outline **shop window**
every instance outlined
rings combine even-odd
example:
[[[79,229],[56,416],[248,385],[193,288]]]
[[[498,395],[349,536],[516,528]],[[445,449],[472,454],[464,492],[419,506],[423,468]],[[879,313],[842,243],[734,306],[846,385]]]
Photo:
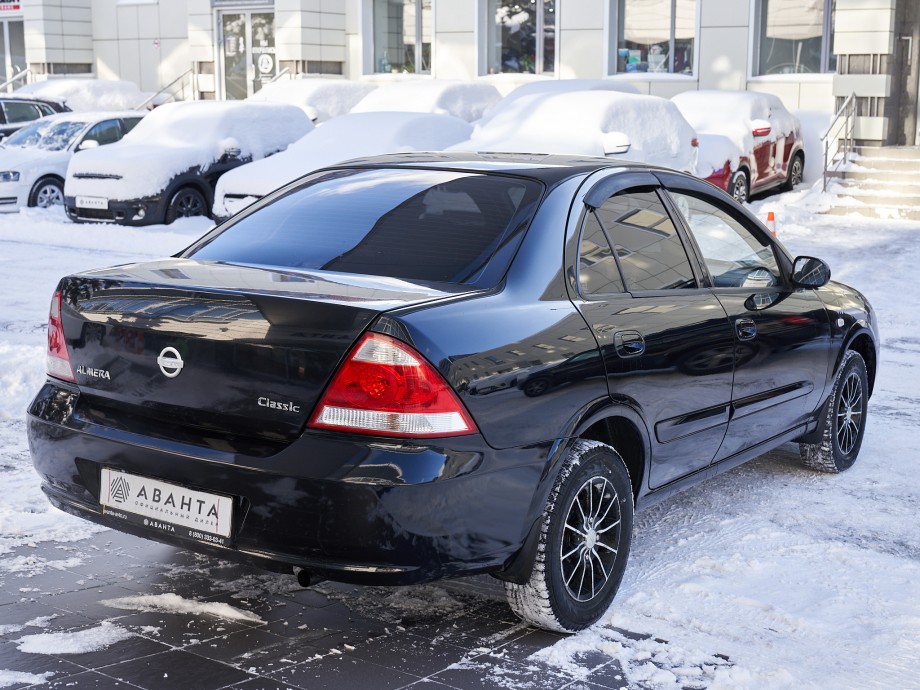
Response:
[[[612,18],[615,29],[616,43],[614,51],[616,72],[635,73],[641,72],[689,74],[693,73],[696,32],[697,0],[614,0]]]
[[[835,0],[758,0],[756,6],[756,43],[755,74],[762,75],[831,72],[836,71],[836,56],[832,53]]]
[[[373,20],[374,60],[373,71],[377,73],[430,73],[432,29],[432,0],[373,0]]]
[[[556,10],[557,0],[486,0],[485,5],[485,20],[487,41],[486,64],[488,73],[516,73],[551,74],[555,72],[557,14]]]

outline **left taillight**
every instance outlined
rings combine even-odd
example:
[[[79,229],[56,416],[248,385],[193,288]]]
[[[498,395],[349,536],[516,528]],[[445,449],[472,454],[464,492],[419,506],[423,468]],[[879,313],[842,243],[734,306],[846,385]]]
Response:
[[[443,437],[470,434],[476,432],[476,426],[456,394],[439,372],[416,351],[404,342],[382,334],[367,333],[335,373],[321,399],[309,424],[313,428],[332,429],[367,434],[406,437]]]
[[[62,307],[62,295],[61,291],[56,291],[52,298],[49,313],[47,363],[46,367],[48,375],[74,383],[75,379],[66,345],[61,315]]]

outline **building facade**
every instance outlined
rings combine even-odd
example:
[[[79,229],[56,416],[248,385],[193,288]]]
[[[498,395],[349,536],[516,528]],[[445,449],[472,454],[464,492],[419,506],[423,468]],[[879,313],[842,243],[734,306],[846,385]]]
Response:
[[[531,79],[609,77],[631,80],[642,92],[668,97],[687,89],[745,89],[775,93],[793,110],[836,111],[851,92],[857,96],[857,138],[868,142],[918,144],[918,89],[920,85],[920,2],[916,0],[26,0],[0,3],[0,37],[6,78],[28,67],[28,80],[80,75],[132,80],[145,91],[156,91],[172,83],[187,82],[196,98],[244,98],[278,75],[308,74],[381,81],[430,78],[492,81],[504,92]]]

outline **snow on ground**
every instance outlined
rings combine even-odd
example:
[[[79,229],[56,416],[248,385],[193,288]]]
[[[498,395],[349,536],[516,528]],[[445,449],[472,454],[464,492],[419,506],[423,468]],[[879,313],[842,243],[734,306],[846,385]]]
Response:
[[[70,632],[44,633],[23,636],[16,641],[17,647],[22,652],[34,654],[82,654],[102,650],[116,643],[133,636],[133,633],[120,626],[107,622],[103,622],[97,626]]]
[[[146,612],[167,612],[197,615],[209,615],[228,620],[238,620],[259,623],[264,622],[258,616],[221,602],[202,602],[186,599],[174,593],[155,595],[141,595],[100,601],[101,604],[117,609]]]
[[[596,655],[618,659],[631,686],[648,688],[919,688],[915,666],[920,654],[920,535],[916,528],[920,504],[915,437],[920,424],[920,328],[909,290],[920,256],[920,223],[818,215],[834,197],[803,190],[757,201],[752,208],[761,217],[774,210],[779,237],[793,253],[821,256],[830,263],[834,277],[862,289],[878,311],[882,340],[881,364],[860,459],[853,469],[839,476],[820,475],[801,468],[797,447],[791,444],[638,514],[632,555],[619,595],[599,625],[538,651],[532,658],[578,674]],[[208,229],[202,221],[139,229],[71,225],[56,211],[0,217],[0,389],[0,567],[21,573],[59,566],[61,562],[8,554],[12,548],[47,540],[63,542],[90,536],[98,528],[50,509],[40,492],[28,456],[22,410],[41,383],[48,300],[60,275],[78,270],[174,253]],[[394,622],[426,609],[454,611],[456,607],[437,585],[395,590],[392,597],[376,600]],[[283,585],[278,577],[268,575],[225,584],[255,598],[271,598]],[[487,685],[513,687],[517,678],[498,650],[481,668]],[[0,670],[0,685],[24,681]],[[164,605],[165,599],[145,595],[146,605]],[[172,596],[183,606],[198,607],[203,603]],[[53,619],[45,634],[55,634]]]

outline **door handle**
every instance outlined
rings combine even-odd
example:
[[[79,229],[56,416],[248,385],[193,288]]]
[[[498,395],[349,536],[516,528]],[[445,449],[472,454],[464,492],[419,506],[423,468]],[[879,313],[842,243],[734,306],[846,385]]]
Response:
[[[757,329],[756,324],[753,320],[744,318],[746,319],[738,319],[736,322],[736,333],[739,340],[751,340],[755,338],[757,334]]]
[[[628,358],[642,355],[645,351],[646,346],[644,339],[640,333],[636,331],[621,331],[614,334],[614,343],[617,354],[622,358]]]

